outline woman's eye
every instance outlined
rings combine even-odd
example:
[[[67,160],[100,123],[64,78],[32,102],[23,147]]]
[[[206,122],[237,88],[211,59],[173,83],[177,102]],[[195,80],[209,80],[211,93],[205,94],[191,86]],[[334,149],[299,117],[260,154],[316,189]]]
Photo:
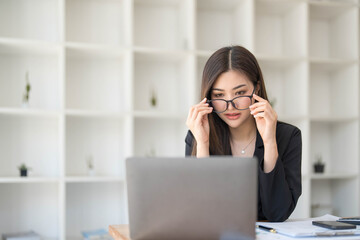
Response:
[[[236,95],[243,95],[247,92],[245,91],[240,91],[236,92]]]
[[[214,94],[214,97],[218,98],[223,96],[224,95],[220,93],[218,94]]]

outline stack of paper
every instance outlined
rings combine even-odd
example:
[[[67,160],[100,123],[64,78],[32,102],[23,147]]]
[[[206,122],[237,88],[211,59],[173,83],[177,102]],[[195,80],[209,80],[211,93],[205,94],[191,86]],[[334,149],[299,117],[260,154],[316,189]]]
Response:
[[[269,233],[268,235],[275,237],[275,234],[280,234],[291,237],[317,237],[321,236],[323,240],[324,240],[326,236],[354,236],[358,239],[360,239],[360,225],[356,229],[342,230],[331,230],[324,228],[312,225],[312,221],[335,221],[340,218],[332,215],[324,215],[324,216],[316,218],[307,219],[298,221],[291,221],[291,220],[284,222],[257,222],[256,225],[265,227],[270,228],[276,231],[276,233]]]

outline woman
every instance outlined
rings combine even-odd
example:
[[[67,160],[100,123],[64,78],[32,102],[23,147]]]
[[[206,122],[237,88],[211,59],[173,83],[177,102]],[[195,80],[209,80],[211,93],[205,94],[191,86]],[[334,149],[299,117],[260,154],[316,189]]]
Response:
[[[243,47],[234,46],[219,49],[209,58],[204,68],[202,82],[201,92],[203,100],[198,104],[191,107],[186,123],[189,129],[186,139],[186,155],[192,155],[198,157],[207,157],[211,155],[232,155],[238,157],[249,157],[256,156],[259,164],[258,171],[258,220],[283,221],[287,219],[293,211],[301,192],[301,154],[302,148],[301,133],[299,129],[291,125],[277,121],[277,115],[268,101],[262,73],[257,61],[253,54]]]

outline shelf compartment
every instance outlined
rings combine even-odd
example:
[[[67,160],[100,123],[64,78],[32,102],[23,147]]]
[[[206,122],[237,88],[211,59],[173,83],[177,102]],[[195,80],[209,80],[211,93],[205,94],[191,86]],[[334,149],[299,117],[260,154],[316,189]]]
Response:
[[[5,183],[0,185],[0,191],[1,195],[0,202],[0,210],[1,214],[0,219],[0,228],[2,229],[2,233],[8,233],[26,231],[32,230],[39,234],[43,239],[59,239],[59,222],[58,214],[59,210],[58,183]]]
[[[66,116],[66,176],[71,177],[85,177],[91,175],[95,177],[124,177],[124,153],[126,149],[126,146],[124,138],[124,130],[126,127],[124,123],[121,119],[113,118],[81,117],[83,116]],[[91,158],[94,170],[92,173],[88,171],[88,162]]]
[[[354,194],[351,196],[358,196],[359,192],[359,187],[358,178],[352,179],[335,179],[331,180],[321,179],[311,180],[312,187],[311,194],[311,213],[312,217],[321,216],[325,214],[330,214],[338,216],[352,216],[359,211],[359,205],[356,197],[348,197],[350,192]]]
[[[124,182],[124,179],[120,177],[116,177],[100,176],[75,176],[73,177],[66,177],[65,181],[68,183],[85,183],[92,182],[90,183],[113,182]]]
[[[195,104],[199,103],[202,99],[201,98],[201,88],[203,73],[205,65],[210,56],[197,56],[196,65],[197,63],[196,70],[196,78],[195,82],[196,86],[195,87],[196,99],[198,100]]]
[[[60,111],[55,111],[49,110],[51,111],[37,109],[21,108],[0,108],[0,115],[4,115],[23,116],[32,116],[37,117],[35,116],[42,117],[56,117],[60,116]]]
[[[358,64],[353,64],[339,63],[337,64],[324,62],[326,63],[310,63],[310,86],[309,90],[310,96],[310,100],[309,104],[310,110],[310,116],[316,118],[326,118],[330,119],[347,118],[355,118],[359,115],[358,105],[359,107],[358,98],[358,90],[359,86],[358,79]]]
[[[125,223],[125,204],[124,185],[121,183],[105,183],[66,183],[66,239],[83,239],[81,233],[83,231],[95,230],[101,228],[108,229],[109,225]]]
[[[135,131],[134,136],[135,142],[134,146],[135,150],[134,156],[160,157],[177,157],[185,155],[185,138],[187,133],[187,129],[184,120],[177,120],[145,118],[135,118]]]
[[[104,111],[80,110],[66,110],[66,115],[70,117],[76,117],[76,116],[80,117],[84,117],[103,118],[116,118],[120,119],[124,118],[125,114],[117,112],[109,111]]]
[[[330,174],[318,173],[314,173],[310,175],[311,179],[326,179],[330,180],[339,179],[356,179],[358,175],[356,174]]]
[[[310,20],[309,25],[309,53],[311,57],[324,58],[347,59],[358,59],[358,35],[356,29],[358,29],[358,20],[357,22],[358,9],[355,4],[354,6],[345,4],[344,5],[334,4],[310,4],[309,7]]]
[[[133,113],[133,116],[139,118],[143,118],[160,119],[184,119],[184,121],[186,120],[186,116],[182,114],[170,113],[172,114],[170,114],[166,112],[145,111],[144,111],[137,111]]]
[[[189,17],[187,17],[187,7],[191,1],[175,0],[134,0],[134,45],[136,46],[156,48],[167,49],[190,49],[191,45],[190,37],[187,30],[190,28]]]
[[[289,219],[301,219],[308,218],[310,215],[310,198],[308,197],[310,194],[311,190],[311,186],[310,182],[312,182],[308,179],[302,179],[302,194],[299,198],[295,208],[293,212],[290,216]]]
[[[87,50],[70,47],[68,47],[66,51],[66,108],[76,110],[91,110],[104,111],[121,112],[128,107],[128,101],[124,98],[127,96],[124,87],[124,75],[126,71],[124,68],[125,58],[123,54],[119,55],[110,55],[106,52],[98,51],[95,52]]]
[[[322,1],[316,0],[309,0],[311,1],[307,1],[312,5],[327,6],[336,6],[340,7],[353,6],[357,6],[358,2],[358,0],[343,0],[339,1],[329,0],[320,0]]]
[[[59,54],[61,47],[59,43],[55,43],[47,41],[35,40],[31,40],[16,38],[8,38],[0,37],[0,53],[5,54],[15,54],[19,55],[24,54],[47,55],[55,55]]]
[[[257,0],[255,6],[255,50],[256,54],[272,56],[306,56],[306,41],[307,31],[306,27],[307,23],[306,14],[307,7],[305,2],[297,1],[273,1]]]
[[[307,104],[307,95],[308,83],[307,79],[308,65],[303,61],[299,61],[289,62],[285,60],[274,61],[270,60],[261,60],[260,58],[259,62],[263,75],[269,101],[273,106],[274,110],[277,112],[279,119],[283,118],[306,116],[308,111]]]
[[[1,177],[0,181],[0,185],[2,183],[57,183],[61,180],[57,177],[33,177],[29,176],[25,177],[20,177]]]
[[[68,53],[71,56],[76,56],[81,57],[91,56],[99,58],[113,57],[114,58],[119,57],[119,58],[125,55],[125,48],[121,47],[122,46],[110,45],[103,44],[85,43],[71,42],[67,42],[66,44],[65,42],[65,47],[70,50]]]
[[[358,157],[359,159],[358,148],[359,143],[358,134],[359,130],[358,121],[353,121],[349,122],[311,122],[311,133],[310,140],[311,144],[310,149],[310,156],[309,163],[311,163],[311,172],[314,172],[313,167],[313,163],[315,163],[319,154],[322,158],[322,160],[325,164],[325,174],[335,176],[354,175],[359,174],[359,166]]]
[[[283,121],[285,122],[293,125],[300,129],[301,133],[302,145],[302,150],[301,169],[302,175],[305,176],[309,174],[309,168],[310,170],[309,161],[309,152],[310,146],[309,142],[310,138],[310,124],[307,118],[301,119],[302,118],[295,119],[297,118],[287,119],[280,118],[278,121]]]
[[[246,0],[237,1],[231,0],[222,1],[210,0],[197,0],[196,23],[196,29],[197,49],[204,50],[216,50],[222,47],[233,45],[241,45],[248,48],[251,48],[252,34],[251,27],[252,17],[251,13],[252,1]]]
[[[36,177],[53,177],[59,175],[59,121],[57,117],[53,117],[17,116],[0,115],[0,150],[2,154],[2,166],[0,170],[0,176],[9,177],[19,176],[18,166],[23,163],[24,163],[31,168],[29,176]]]
[[[191,82],[189,81],[190,77],[190,56],[186,54],[161,54],[135,53],[134,80],[134,99],[133,99],[135,111],[139,111],[166,112],[170,114],[187,114],[190,104],[190,95],[188,90],[190,87]],[[153,105],[153,99],[154,99],[157,104]]]
[[[0,107],[19,108],[23,106],[23,96],[25,92],[26,82],[26,73],[28,72],[30,87],[29,102],[25,108],[34,108],[46,110],[55,110],[60,108],[60,97],[59,88],[60,84],[59,75],[59,50],[57,46],[53,45],[46,45],[42,46],[39,44],[24,44],[14,41],[0,41]]]
[[[66,0],[66,41],[92,43],[98,43],[112,45],[124,45],[125,41],[125,31],[124,33],[126,18],[126,10],[124,0]]]
[[[34,0],[30,1],[26,0],[4,0],[0,2],[0,36],[4,37],[33,39],[56,42],[60,39],[59,15],[60,11],[60,4],[58,0]]]

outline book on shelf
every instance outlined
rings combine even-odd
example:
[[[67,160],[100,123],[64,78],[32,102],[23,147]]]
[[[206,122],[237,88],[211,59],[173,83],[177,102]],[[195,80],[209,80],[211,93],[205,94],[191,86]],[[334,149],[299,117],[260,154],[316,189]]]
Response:
[[[26,231],[26,232],[8,233],[2,234],[2,240],[41,240],[41,239],[40,235],[39,235],[33,231]]]

